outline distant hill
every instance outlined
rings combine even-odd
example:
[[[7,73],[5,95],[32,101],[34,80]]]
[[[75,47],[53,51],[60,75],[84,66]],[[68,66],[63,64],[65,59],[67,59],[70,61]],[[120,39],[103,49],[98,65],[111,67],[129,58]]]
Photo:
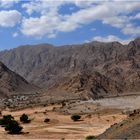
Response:
[[[15,72],[19,74],[23,77],[28,81],[41,87],[49,90],[49,92],[56,92],[57,95],[61,94],[60,90],[72,93],[68,95],[70,96],[81,93],[79,94],[85,98],[97,98],[102,97],[117,96],[127,94],[136,94],[140,89],[140,38],[138,38],[132,41],[127,45],[123,45],[118,42],[111,42],[107,43],[99,42],[93,42],[77,45],[70,45],[55,47],[51,45],[47,44],[36,45],[32,46],[22,46],[8,51],[4,51],[0,52],[0,60]]]
[[[36,88],[36,87],[30,84],[23,78],[17,74],[10,70],[1,62],[0,63],[0,97],[11,97],[9,96],[16,94],[20,94],[18,95],[25,93],[23,94],[27,94],[30,91],[32,91],[38,88]]]

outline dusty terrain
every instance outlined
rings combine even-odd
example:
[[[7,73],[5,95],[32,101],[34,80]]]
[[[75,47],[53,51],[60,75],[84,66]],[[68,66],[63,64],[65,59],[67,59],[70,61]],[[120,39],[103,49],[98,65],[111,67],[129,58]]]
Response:
[[[20,124],[22,125],[24,129],[23,130],[25,133],[21,135],[10,135],[6,133],[2,127],[0,127],[0,139],[12,139],[16,140],[23,139],[62,139],[62,138],[69,139],[85,139],[86,136],[91,135],[98,135],[102,133],[113,124],[121,121],[126,118],[126,115],[121,114],[120,112],[116,110],[109,112],[111,111],[105,111],[105,113],[102,109],[102,113],[101,115],[97,114],[88,114],[82,115],[82,116],[81,120],[77,122],[73,122],[70,117],[72,116],[70,115],[65,115],[61,113],[53,111],[53,108],[61,108],[61,105],[53,105],[55,106],[41,107],[37,107],[25,109],[17,111],[7,111],[9,110],[2,111],[2,114],[11,114],[16,118],[14,119],[19,120],[19,118],[23,113],[27,113],[32,120],[30,124],[24,124],[26,125]],[[46,117],[51,119],[52,120],[48,123],[44,123],[44,120]]]
[[[14,115],[15,119],[19,121],[19,117],[24,113],[28,114],[30,119],[31,119],[31,123],[27,124],[22,124],[24,133],[20,135],[10,135],[5,132],[4,128],[0,127],[0,139],[13,139],[17,140],[22,139],[50,139],[63,139],[61,138],[70,139],[78,139],[85,140],[86,136],[92,135],[98,138],[140,138],[139,131],[140,114],[136,114],[136,116],[127,117],[135,110],[140,108],[140,104],[139,102],[140,96],[134,95],[136,96],[131,96],[115,97],[103,99],[96,100],[80,101],[73,101],[47,105],[41,105],[37,107],[32,107],[20,110],[12,110],[6,109],[2,110],[2,115],[9,114]],[[72,114],[80,114],[81,116],[80,121],[74,122],[70,119]],[[45,124],[44,120],[45,118],[49,118],[50,122]]]
[[[101,114],[102,110],[106,110],[111,112],[113,109],[113,112],[117,110],[118,111],[123,112],[127,112],[135,110],[133,109],[138,109],[140,108],[140,104],[139,99],[140,101],[140,96],[136,95],[134,97],[134,95],[132,96],[128,96],[116,97],[101,99],[95,100],[91,99],[87,101],[78,101],[76,102],[72,101],[68,103],[63,107],[60,109],[58,110],[65,113],[66,114],[76,114],[74,113],[84,114],[85,112],[88,113],[96,113],[100,112]]]

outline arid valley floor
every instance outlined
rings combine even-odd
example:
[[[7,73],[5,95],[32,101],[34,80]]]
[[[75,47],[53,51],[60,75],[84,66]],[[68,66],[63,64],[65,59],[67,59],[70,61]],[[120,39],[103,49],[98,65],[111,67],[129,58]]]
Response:
[[[16,140],[23,139],[45,139],[43,140],[50,139],[60,139],[58,140],[65,139],[79,139],[84,140],[88,135],[97,136],[103,133],[107,129],[115,124],[119,123],[128,118],[128,116],[126,112],[132,112],[130,111],[140,107],[140,103],[138,101],[140,97],[140,96],[125,96],[127,97],[122,97],[103,99],[92,101],[91,100],[87,101],[72,102],[67,105],[62,106],[62,104],[60,104],[44,106],[33,107],[20,110],[12,111],[8,109],[2,111],[2,115],[10,114],[15,117],[15,119],[19,121],[19,117],[24,113],[28,114],[31,121],[29,124],[20,124],[24,127],[23,131],[24,133],[20,135],[11,135],[6,133],[2,127],[0,129],[0,139],[12,139]],[[75,122],[71,120],[71,114],[75,114],[76,112],[82,116],[80,120],[80,121]],[[51,122],[45,123],[44,121],[45,118],[49,118]],[[132,104],[128,104],[130,101],[134,103]],[[123,104],[119,104],[122,103],[123,101]]]
[[[70,115],[65,115],[54,112],[50,110],[51,111],[45,111],[46,109],[49,110],[48,107],[37,107],[35,108],[26,109],[19,111],[11,112],[7,111],[3,111],[4,114],[11,114],[18,120],[21,115],[26,112],[30,117],[32,120],[30,124],[27,124],[23,125],[25,134],[19,135],[7,135],[7,133],[2,129],[4,128],[0,128],[0,138],[3,139],[17,139],[15,140],[22,139],[63,139],[61,138],[70,139],[85,139],[86,136],[91,135],[95,135],[95,136],[104,132],[111,125],[118,122],[122,121],[126,116],[121,114],[118,112],[106,112],[100,116],[96,114],[92,115],[82,115],[82,119],[78,122],[74,122],[70,119]],[[52,120],[50,122],[46,124],[43,120],[47,117],[46,116]]]

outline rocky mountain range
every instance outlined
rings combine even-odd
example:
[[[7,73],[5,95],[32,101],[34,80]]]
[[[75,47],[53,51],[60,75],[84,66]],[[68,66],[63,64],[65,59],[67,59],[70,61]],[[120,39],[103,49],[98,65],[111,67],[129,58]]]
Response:
[[[29,45],[21,46],[17,48],[0,52],[0,60],[9,68],[13,71],[19,74],[23,77],[29,82],[36,85],[40,86],[42,88],[47,89],[46,93],[56,93],[57,95],[63,93],[60,91],[65,91],[65,93],[71,93],[68,95],[73,96],[77,95],[83,98],[94,98],[116,96],[132,94],[140,94],[140,38],[138,38],[132,41],[127,45],[123,45],[118,42],[111,42],[105,43],[96,41],[88,43],[77,45],[69,45],[56,47],[52,45],[48,44],[32,45],[34,46]],[[65,94],[62,95],[65,96]]]

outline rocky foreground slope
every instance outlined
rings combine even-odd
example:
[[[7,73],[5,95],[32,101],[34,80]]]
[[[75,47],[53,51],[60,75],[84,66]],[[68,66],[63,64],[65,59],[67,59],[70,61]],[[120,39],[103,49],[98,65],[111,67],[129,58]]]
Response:
[[[140,110],[133,110],[135,111],[128,116],[131,116],[119,123],[116,123],[109,128],[102,134],[97,137],[97,139],[140,139],[140,132],[139,134],[140,130]]]
[[[63,91],[65,97],[65,93],[70,93],[69,96],[77,95],[86,98],[96,98],[103,97],[116,96],[126,94],[131,94],[136,93],[140,91],[140,38],[138,38],[126,45],[122,45],[121,43],[117,42],[104,43],[100,42],[94,42],[78,45],[74,45],[55,47],[51,45],[47,44],[38,45],[32,46],[22,46],[8,51],[4,51],[0,52],[0,60],[5,64],[11,69],[22,76],[28,81],[39,86],[49,90],[49,93],[56,93],[57,95],[63,93],[60,91]]]

